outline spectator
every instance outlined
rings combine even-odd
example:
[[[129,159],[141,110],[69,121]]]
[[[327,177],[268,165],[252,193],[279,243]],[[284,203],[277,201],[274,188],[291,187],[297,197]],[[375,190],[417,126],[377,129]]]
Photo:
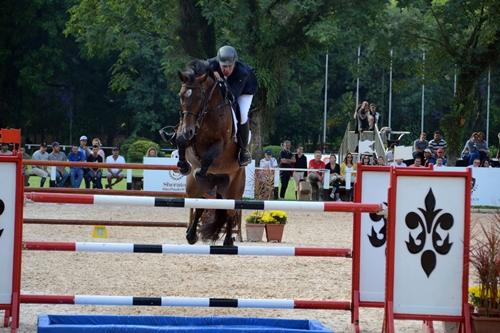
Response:
[[[443,159],[441,158],[437,158],[435,163],[435,167],[445,167],[445,165],[443,163]]]
[[[87,140],[88,140],[87,136],[83,135],[80,138],[80,143],[79,150],[83,153],[85,157],[84,161],[86,161],[91,152],[90,148],[87,145]],[[90,179],[88,176],[89,169],[87,168],[83,168],[83,176],[85,184],[85,188],[89,189],[90,187]]]
[[[383,166],[387,165],[386,164],[383,156],[378,156],[376,165]]]
[[[48,160],[53,161],[67,161],[67,158],[65,153],[61,151],[59,142],[53,142],[52,145],[52,152],[48,155]],[[69,173],[66,172],[66,168],[62,166],[58,166],[57,168],[56,166],[56,187],[64,187],[66,182],[69,178],[70,177]]]
[[[423,167],[422,160],[423,159],[419,156],[418,156],[414,158],[414,163],[409,167]]]
[[[346,156],[340,166],[340,172],[341,180],[344,184],[345,186],[349,181],[351,184],[351,188],[350,190],[346,190],[347,195],[347,199],[348,201],[352,201],[352,190],[354,183],[355,180],[356,166],[353,162],[353,156],[351,153],[347,153]],[[348,174],[350,174],[350,179],[348,179]]]
[[[424,150],[428,147],[428,142],[426,139],[426,133],[421,131],[419,139],[415,140],[413,146],[413,158],[415,158],[418,154],[423,155]]]
[[[376,105],[374,103],[370,103],[369,108],[368,118],[369,124],[369,130],[373,131],[378,123],[379,118],[379,114],[376,109]]]
[[[475,158],[477,159],[474,159],[472,165],[469,165],[468,168],[477,168],[481,166],[481,160],[479,158]]]
[[[444,154],[444,150],[441,148],[439,148],[438,150],[437,148],[435,160],[438,160],[436,159],[441,158],[442,160],[443,165],[446,166],[447,164],[447,160]]]
[[[46,180],[49,176],[49,174],[47,170],[47,166],[33,166],[32,169],[31,174],[34,175],[41,177],[40,183],[40,187],[44,187]],[[40,148],[40,149],[36,151],[35,152],[32,157],[33,160],[42,161],[48,161],[47,145],[46,143],[41,143]]]
[[[341,180],[340,173],[340,167],[338,163],[336,163],[336,156],[333,152],[332,154],[331,152],[329,161],[326,165],[325,168],[326,170],[330,170],[330,179],[329,183],[332,188],[329,197],[335,201],[342,201],[340,198],[339,193],[339,189]]]
[[[307,169],[307,159],[305,155],[303,154],[304,152],[304,147],[299,145],[294,156],[295,160],[295,164],[294,167],[298,169]],[[295,182],[295,188],[296,188],[295,192],[296,200],[298,197],[297,192],[299,188],[299,183],[304,179],[306,175],[306,171],[296,171],[293,173],[293,177]]]
[[[101,149],[102,144],[100,139],[96,137],[92,139],[92,146],[98,145],[99,149],[98,153],[102,158],[104,161],[106,158],[104,150]]]
[[[28,167],[23,163],[22,169],[22,173],[24,178],[24,186],[30,186],[29,182],[30,172],[28,171]],[[22,155],[23,160],[28,160],[32,157],[30,155],[25,152],[25,148],[20,146],[19,151]]]
[[[388,164],[392,163],[394,160],[394,152],[396,144],[392,143],[394,144],[391,144],[387,152],[386,153],[386,160]]]
[[[403,159],[397,159],[390,164],[390,165],[396,167],[407,167],[406,162],[405,164]]]
[[[107,181],[107,183],[106,188],[110,189],[124,178],[124,176],[122,172],[124,170],[117,168],[108,168]],[[119,153],[120,151],[118,147],[114,147],[112,150],[112,155],[108,156],[106,159],[106,163],[119,163],[123,164],[126,163],[125,158],[121,155]],[[116,179],[114,182],[112,182],[113,178]]]
[[[490,163],[489,159],[486,159],[482,162],[481,167],[490,168],[492,167]]]
[[[264,158],[260,160],[259,167],[264,168],[270,169],[277,168],[278,166],[278,164],[276,160],[272,155],[272,151],[270,150],[266,150],[264,156]]]
[[[440,131],[436,131],[435,130],[433,139],[428,143],[428,147],[431,151],[434,157],[436,155],[437,149],[442,148],[445,152],[447,148],[447,143],[442,137],[442,135]]]
[[[432,157],[432,152],[430,148],[426,148],[424,151],[424,166],[426,166],[427,167],[430,163],[435,164],[435,160],[433,156]]]
[[[88,177],[90,183],[91,181],[94,189],[102,189],[102,170],[99,168],[90,168],[88,172],[86,177]],[[104,161],[102,157],[99,153],[99,146],[95,145],[92,148],[91,154],[87,157],[87,162],[92,163],[103,163]]]
[[[7,143],[1,143],[0,146],[0,155],[7,156],[12,155],[12,151],[9,150],[9,144]]]
[[[71,167],[70,170],[70,176],[71,186],[74,188],[80,188],[81,183],[84,175],[84,172],[82,168],[78,167]],[[81,150],[80,150],[78,145],[74,144],[72,147],[71,151],[68,155],[68,160],[72,162],[85,162],[86,158],[85,153]]]
[[[158,157],[158,153],[156,148],[154,147],[149,147],[147,151],[145,157]]]
[[[477,136],[478,138],[477,132],[473,132],[471,136],[466,142],[464,147],[461,153],[461,157],[467,164],[468,165],[472,164],[472,160],[470,160],[471,148],[474,152],[476,150],[475,147],[475,143],[477,140]]]
[[[367,101],[363,101],[358,107],[355,112],[354,115],[354,119],[356,120],[355,125],[356,123],[355,133],[360,133],[366,130],[370,129],[368,118],[370,111],[369,103]]]
[[[362,154],[361,159],[361,165],[372,165],[371,160],[371,158],[369,154]]]
[[[290,152],[291,143],[289,140],[285,140],[282,145],[282,150],[280,153],[280,157],[279,168],[293,168],[296,161],[291,151]],[[280,172],[280,177],[281,187],[279,195],[280,199],[284,199],[288,185],[290,179],[293,173],[292,171],[284,170]]]
[[[320,193],[323,187],[322,184],[323,184],[324,172],[309,171],[308,176],[308,181],[311,185],[312,189],[312,200],[316,201],[320,201]],[[314,153],[314,159],[310,160],[308,167],[310,169],[325,169],[325,163],[321,160],[322,154],[320,150],[316,150]]]
[[[488,144],[485,139],[485,134],[482,132],[478,132],[478,140],[476,146],[477,149],[479,153],[479,157],[481,161],[483,161],[488,158],[489,151],[488,146]]]

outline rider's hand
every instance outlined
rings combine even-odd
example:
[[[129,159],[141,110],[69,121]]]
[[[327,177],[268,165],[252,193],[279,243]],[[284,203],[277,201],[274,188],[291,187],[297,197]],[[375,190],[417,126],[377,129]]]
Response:
[[[217,82],[218,81],[222,81],[222,79],[220,75],[217,71],[214,71],[214,76]]]

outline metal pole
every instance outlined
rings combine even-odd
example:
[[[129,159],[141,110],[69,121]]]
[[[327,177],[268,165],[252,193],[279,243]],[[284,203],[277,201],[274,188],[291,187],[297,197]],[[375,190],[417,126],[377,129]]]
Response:
[[[457,66],[455,63],[454,72],[454,81],[453,90],[453,94],[454,98],[456,96],[457,80]]]
[[[423,63],[422,64],[422,86],[421,105],[421,132],[424,132],[424,121],[425,101],[425,51],[423,51],[422,58]]]
[[[391,47],[390,54],[390,68],[389,87],[389,96],[388,115],[388,127],[391,128],[392,112],[392,66],[393,50]]]
[[[360,60],[361,48],[362,47],[358,46],[357,61],[357,73],[356,90],[356,102],[355,109],[356,111],[359,104],[359,72]]]
[[[490,87],[491,71],[491,67],[489,67],[488,72],[487,94],[487,104],[486,123],[486,142],[489,143],[489,128],[490,108]]]
[[[327,109],[327,98],[328,78],[328,53],[326,53],[325,66],[325,83],[324,102],[324,106],[323,125],[323,153],[325,153],[326,137],[326,129]]]

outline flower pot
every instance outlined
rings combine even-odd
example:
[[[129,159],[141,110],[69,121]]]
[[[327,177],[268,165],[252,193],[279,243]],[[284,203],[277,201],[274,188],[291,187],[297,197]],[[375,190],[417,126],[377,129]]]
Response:
[[[264,235],[265,225],[263,224],[246,223],[246,231],[247,241],[252,242],[258,242],[262,241],[263,233]]]
[[[266,231],[267,242],[281,242],[285,225],[286,224],[267,224],[265,225]]]
[[[471,318],[473,330],[476,333],[496,333],[500,332],[500,318],[498,317],[489,317],[473,315],[472,314]]]

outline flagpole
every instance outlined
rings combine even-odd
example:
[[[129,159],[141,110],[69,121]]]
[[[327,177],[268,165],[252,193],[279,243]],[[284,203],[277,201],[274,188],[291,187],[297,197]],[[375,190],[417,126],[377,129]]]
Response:
[[[425,58],[426,56],[425,51],[423,51],[422,56],[422,82],[421,105],[421,132],[424,132],[424,122],[425,102]]]
[[[324,99],[324,105],[323,126],[323,153],[325,153],[326,137],[326,130],[327,110],[327,99],[328,79],[328,57],[329,57],[328,53],[326,53],[325,66],[325,78]]]
[[[392,112],[392,70],[393,54],[393,50],[391,47],[390,54],[390,68],[389,87],[389,96],[388,115],[388,127],[391,128]]]

